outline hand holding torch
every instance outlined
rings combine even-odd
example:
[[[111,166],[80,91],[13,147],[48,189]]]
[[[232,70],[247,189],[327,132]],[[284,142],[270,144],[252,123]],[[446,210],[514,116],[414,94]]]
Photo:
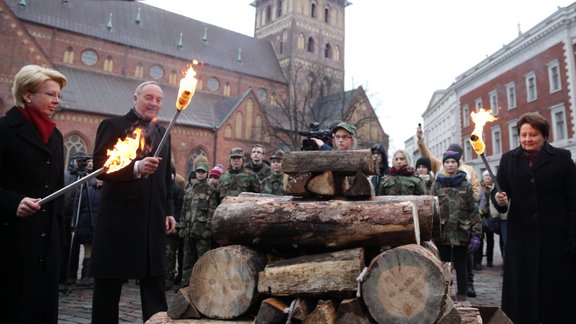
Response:
[[[496,120],[497,118],[491,115],[491,110],[487,111],[481,108],[478,112],[479,113],[473,112],[470,114],[471,118],[475,124],[475,128],[470,137],[470,142],[475,152],[481,157],[484,164],[498,192],[502,192],[496,177],[495,177],[489,164],[485,156],[485,147],[486,147],[481,135],[482,134],[482,130],[486,122],[491,122]]]

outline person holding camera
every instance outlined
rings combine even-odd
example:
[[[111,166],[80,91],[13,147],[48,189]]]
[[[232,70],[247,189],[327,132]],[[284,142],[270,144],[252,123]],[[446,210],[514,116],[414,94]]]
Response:
[[[34,65],[26,65],[17,72],[13,80],[12,93],[15,104],[0,120],[0,257],[3,261],[0,271],[0,312],[2,323],[58,323],[58,289],[63,212],[63,196],[41,205],[40,199],[62,188],[64,183],[64,155],[63,136],[50,118],[60,105],[62,89],[67,85],[67,79],[63,74],[53,69]]]

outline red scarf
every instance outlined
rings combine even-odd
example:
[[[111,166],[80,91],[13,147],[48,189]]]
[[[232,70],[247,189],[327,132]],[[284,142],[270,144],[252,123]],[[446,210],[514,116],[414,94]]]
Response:
[[[30,107],[26,109],[19,108],[19,110],[23,115],[28,122],[38,131],[43,140],[44,144],[47,144],[49,139],[53,132],[55,128],[55,123],[51,120],[44,114],[40,112],[36,109]]]

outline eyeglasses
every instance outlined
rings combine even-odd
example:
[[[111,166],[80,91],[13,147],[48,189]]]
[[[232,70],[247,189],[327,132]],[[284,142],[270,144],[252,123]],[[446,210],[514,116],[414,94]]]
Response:
[[[49,92],[32,92],[30,93],[37,94],[43,94],[49,96],[52,100],[56,100],[57,97],[59,99],[57,100],[62,100],[62,96],[61,94],[57,94]]]
[[[352,138],[352,137],[348,135],[345,135],[341,136],[337,135],[333,137],[337,140],[348,140]]]

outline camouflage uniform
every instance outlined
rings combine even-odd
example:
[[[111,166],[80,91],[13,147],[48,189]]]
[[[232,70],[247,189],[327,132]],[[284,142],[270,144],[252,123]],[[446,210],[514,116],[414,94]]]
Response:
[[[189,280],[193,266],[199,257],[215,246],[212,235],[211,223],[213,214],[219,203],[218,193],[216,189],[209,186],[206,178],[193,186],[186,191],[182,213],[184,217],[184,224],[178,235],[184,238],[184,250],[183,273],[182,279],[184,285],[188,285]]]
[[[285,195],[285,185],[284,185],[287,181],[288,175],[282,172],[282,173],[278,175],[272,174],[265,178],[262,182],[262,193],[277,195]]]
[[[387,175],[382,179],[378,193],[380,195],[423,195],[427,194],[427,191],[425,183],[423,179],[415,175]]]
[[[230,168],[224,173],[220,179],[218,189],[221,200],[228,196],[237,196],[243,192],[254,192],[259,193],[261,190],[261,186],[259,181],[256,175],[251,171],[242,167],[238,170],[233,170]]]
[[[261,162],[259,166],[255,166],[252,161],[251,161],[244,163],[244,168],[251,171],[255,173],[258,178],[259,181],[263,181],[264,179],[272,174],[270,166],[265,162]]]

